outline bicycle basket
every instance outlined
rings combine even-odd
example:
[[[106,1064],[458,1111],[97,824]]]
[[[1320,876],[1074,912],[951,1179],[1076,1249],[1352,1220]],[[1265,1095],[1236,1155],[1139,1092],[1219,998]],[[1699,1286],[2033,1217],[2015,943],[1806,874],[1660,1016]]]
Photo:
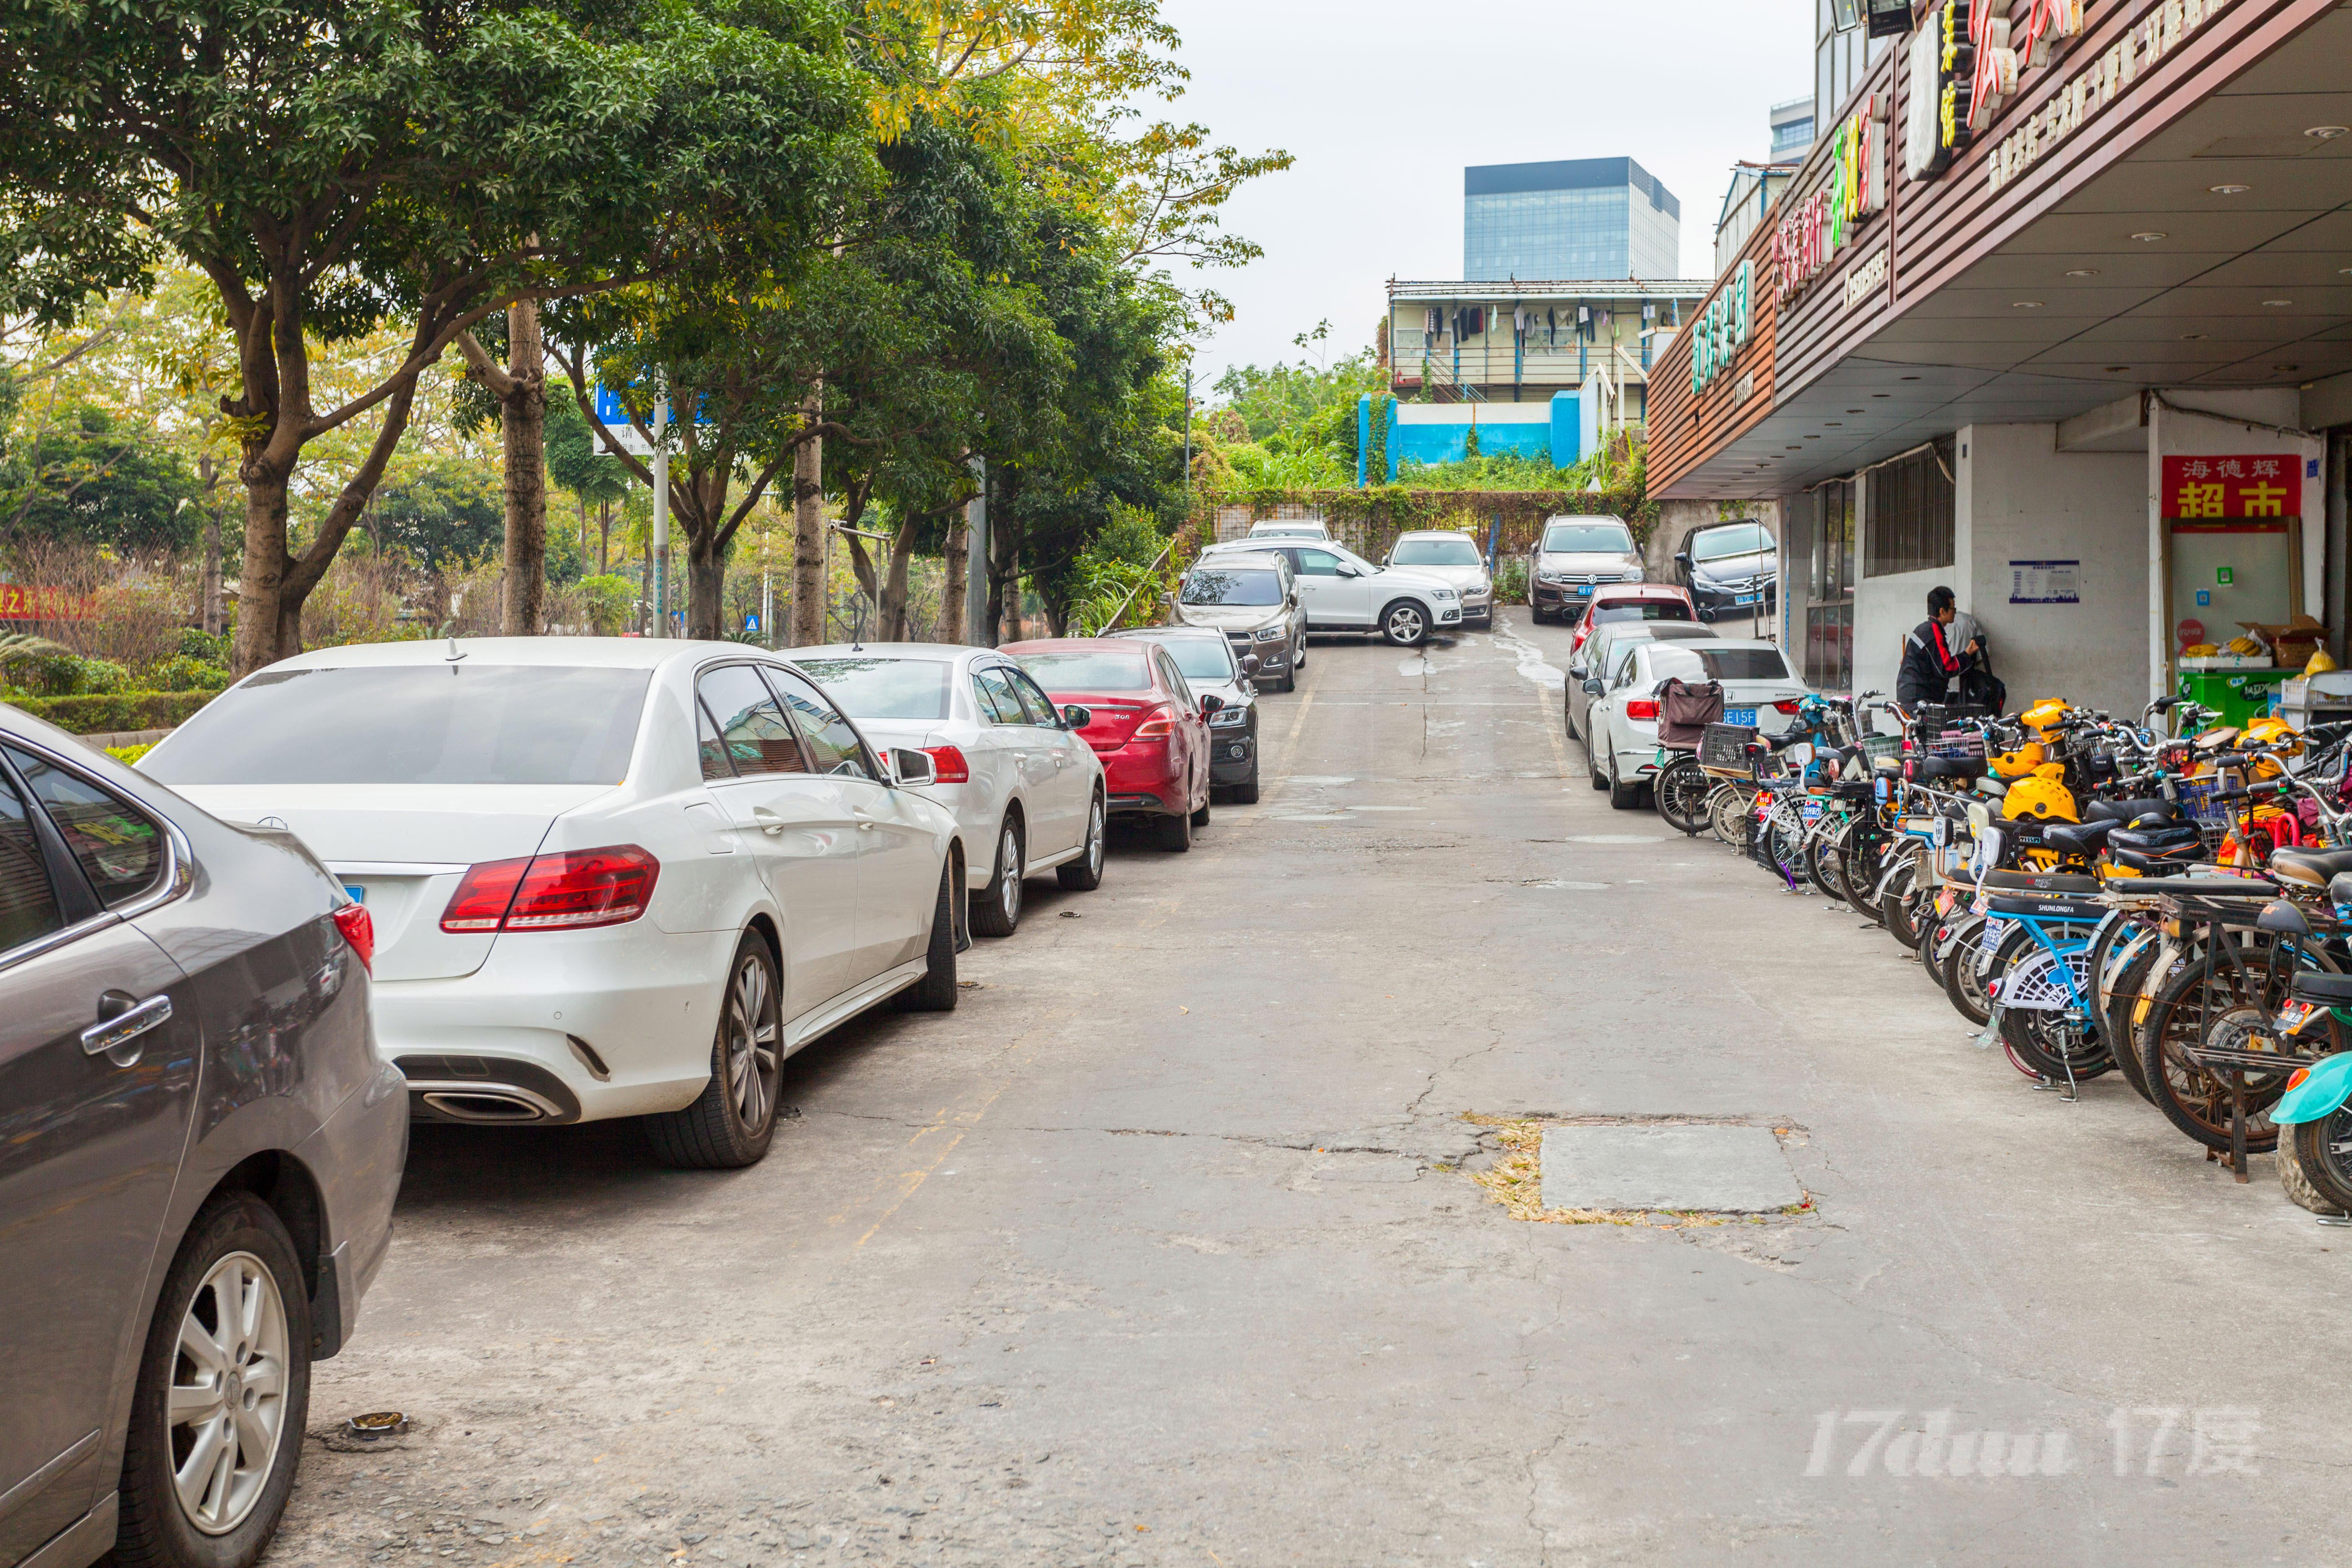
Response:
[[[1730,724],[1718,721],[1706,725],[1700,742],[1699,761],[1702,767],[1712,773],[1732,773],[1743,778],[1754,776],[1754,768],[1747,750],[1748,743],[1759,733],[1754,727]]]
[[[1900,757],[1903,747],[1903,738],[1897,734],[1872,734],[1862,737],[1859,742],[1866,765],[1883,758]]]
[[[2195,822],[2201,830],[2227,830],[2234,826],[2235,815],[2228,801],[2221,798],[2218,783],[2210,779],[2182,780],[2177,784],[2178,802],[2182,814]]]
[[[1944,731],[1929,744],[1930,754],[1940,758],[1962,760],[1978,760],[1987,757],[1986,741],[1981,731],[1965,728],[1951,728]]]

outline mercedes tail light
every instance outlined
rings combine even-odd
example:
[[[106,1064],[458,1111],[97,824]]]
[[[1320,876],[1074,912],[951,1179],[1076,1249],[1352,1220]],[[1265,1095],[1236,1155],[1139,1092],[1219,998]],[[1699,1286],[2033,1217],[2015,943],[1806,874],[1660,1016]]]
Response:
[[[936,773],[935,784],[964,784],[970,782],[971,775],[968,759],[958,747],[950,745],[919,748],[932,759]]]
[[[1171,738],[1174,731],[1174,721],[1172,711],[1163,705],[1149,711],[1142,721],[1131,733],[1130,739],[1137,741]]]
[[[1656,700],[1636,699],[1626,701],[1625,710],[1626,717],[1633,720],[1654,721],[1659,718],[1660,705]]]
[[[467,868],[440,921],[442,930],[455,933],[552,929],[583,929],[627,922],[644,914],[658,878],[659,863],[651,854],[635,846],[616,846],[478,864]]]
[[[331,918],[338,930],[366,968],[372,973],[375,937],[371,915],[363,904],[351,903],[334,909]]]

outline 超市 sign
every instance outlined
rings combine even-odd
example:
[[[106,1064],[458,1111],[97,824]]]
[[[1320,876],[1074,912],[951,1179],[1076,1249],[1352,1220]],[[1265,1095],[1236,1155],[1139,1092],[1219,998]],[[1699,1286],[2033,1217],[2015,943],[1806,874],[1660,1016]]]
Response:
[[[1776,230],[1773,242],[1782,299],[1800,293],[1852,240],[1863,219],[1884,209],[1885,202],[1885,101],[1879,94],[1865,94],[1853,113],[1832,132],[1829,174],[1823,184],[1791,207]]]
[[[1730,280],[1702,312],[1692,328],[1692,388],[1694,395],[1704,391],[1748,341],[1752,331],[1754,262],[1742,260]]]

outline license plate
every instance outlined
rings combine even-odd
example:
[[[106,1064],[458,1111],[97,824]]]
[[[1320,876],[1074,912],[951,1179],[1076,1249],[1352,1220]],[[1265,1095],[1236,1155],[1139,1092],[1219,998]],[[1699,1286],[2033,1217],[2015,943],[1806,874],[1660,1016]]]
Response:
[[[1816,821],[1822,816],[1822,804],[1816,801],[1807,801],[1802,807],[1802,817],[1808,821]]]
[[[1758,710],[1752,708],[1726,708],[1722,721],[1730,725],[1752,727],[1756,724]]]
[[[2290,1000],[2281,1007],[2278,1017],[2282,1032],[2292,1035],[2318,1015],[2323,1009],[2313,1004]]]
[[[343,889],[354,903],[364,904],[366,900],[366,889],[362,884],[344,883]]]
[[[1759,603],[1762,597],[1760,594],[1752,593],[1736,595],[1735,604],[1738,605],[1748,605]]]
[[[2006,919],[1988,918],[1984,923],[1983,934],[1979,941],[1979,947],[1988,949],[1996,944],[2005,934],[2010,922]]]

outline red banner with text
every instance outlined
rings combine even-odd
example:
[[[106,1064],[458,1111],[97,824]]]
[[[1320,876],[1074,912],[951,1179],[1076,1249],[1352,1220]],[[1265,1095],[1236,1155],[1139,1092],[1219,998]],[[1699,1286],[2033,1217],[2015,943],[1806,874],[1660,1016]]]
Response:
[[[2302,488],[2296,458],[2289,453],[2214,457],[2168,457],[2162,460],[2163,515],[2179,521],[2276,521],[2300,517]]]

